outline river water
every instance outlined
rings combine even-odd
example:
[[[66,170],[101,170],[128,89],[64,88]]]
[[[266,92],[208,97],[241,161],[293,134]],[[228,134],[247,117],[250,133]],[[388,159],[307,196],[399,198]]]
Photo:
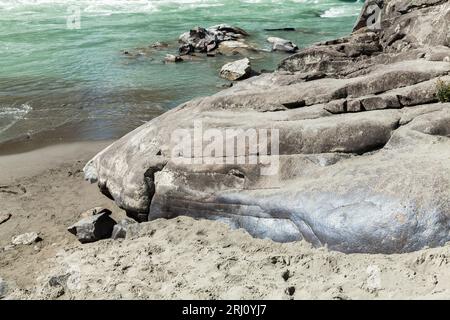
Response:
[[[265,40],[268,36],[278,36],[292,40],[301,48],[318,41],[335,38],[349,33],[362,5],[362,1],[316,0],[23,0],[0,0],[0,154],[13,145],[26,140],[29,146],[66,141],[114,139],[183,102],[198,96],[213,94],[226,82],[218,77],[218,72],[224,63],[236,58],[221,56],[176,64],[166,64],[162,62],[166,53],[176,53],[178,35],[196,26],[208,26],[223,23],[240,26],[250,33],[249,42],[262,49],[271,48]],[[285,55],[280,53],[265,53],[250,57],[255,70],[266,69],[273,70]],[[148,50],[146,55],[131,58],[123,54],[124,50],[134,52],[158,41],[168,42],[169,47],[163,50]],[[264,31],[268,28],[296,27],[296,31]]]

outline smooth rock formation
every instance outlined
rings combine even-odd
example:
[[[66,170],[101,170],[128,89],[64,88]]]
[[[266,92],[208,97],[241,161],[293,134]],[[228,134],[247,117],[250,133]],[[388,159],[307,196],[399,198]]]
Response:
[[[298,46],[292,42],[288,40],[276,37],[268,37],[267,41],[272,44],[272,50],[275,51],[281,51],[290,53],[294,53],[298,50]]]
[[[364,11],[356,24],[354,33],[344,38],[323,42],[302,50],[282,61],[277,71],[250,78],[212,96],[199,98],[187,102],[138,128],[99,153],[85,166],[86,178],[98,182],[101,191],[110,197],[131,216],[141,221],[185,215],[222,221],[236,228],[244,228],[252,235],[284,242],[305,239],[313,244],[344,252],[399,253],[440,246],[450,240],[450,103],[438,103],[436,83],[439,78],[450,80],[450,63],[445,59],[450,53],[450,2],[435,0],[390,0],[376,2],[380,8],[378,21],[373,21],[373,15]]]
[[[80,216],[82,218],[86,218],[94,216],[100,214],[105,213],[108,215],[112,214],[111,210],[108,209],[103,207],[95,207],[81,213]]]
[[[110,217],[110,212],[103,212],[98,214],[87,217],[81,220],[68,228],[68,231],[76,236],[81,243],[88,243],[97,241],[103,239],[110,238],[116,221]]]
[[[225,64],[221,69],[220,72],[220,76],[225,79],[232,81],[242,80],[243,79],[249,76],[251,72],[251,66],[250,61],[247,57],[243,59],[239,60]]]
[[[29,232],[31,233],[26,233],[16,236],[13,237],[11,243],[14,245],[30,245],[34,243],[42,240],[38,235],[36,232]]]

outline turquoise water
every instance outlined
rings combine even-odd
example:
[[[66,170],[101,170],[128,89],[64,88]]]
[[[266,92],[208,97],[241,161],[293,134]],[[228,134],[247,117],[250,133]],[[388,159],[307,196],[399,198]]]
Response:
[[[226,23],[242,27],[250,33],[249,42],[262,49],[270,49],[265,40],[268,36],[278,36],[292,40],[301,48],[315,42],[338,37],[349,33],[362,5],[362,1],[316,0],[158,0],[0,0],[0,152],[4,142],[19,138],[33,141],[57,141],[103,139],[116,138],[169,109],[194,97],[216,93],[225,82],[218,77],[218,71],[224,63],[236,58],[218,57],[177,64],[162,64],[164,54],[176,52],[178,35],[198,25],[206,27],[220,23]],[[250,57],[255,70],[273,69],[285,55],[278,53],[261,53]],[[149,51],[143,56],[130,58],[122,54],[123,50],[135,52],[157,41],[169,43],[168,49]],[[80,11],[80,29],[68,28],[67,18]],[[294,27],[294,32],[268,32],[263,29]]]

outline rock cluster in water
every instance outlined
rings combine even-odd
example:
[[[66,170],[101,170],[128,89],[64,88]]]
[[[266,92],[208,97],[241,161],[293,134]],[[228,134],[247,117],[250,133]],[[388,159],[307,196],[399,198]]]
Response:
[[[206,29],[205,28],[199,27],[182,34],[179,38],[180,45],[179,50],[180,55],[187,55],[195,52],[202,53],[207,53],[212,52],[217,49],[222,42],[231,41],[236,41],[240,42],[249,35],[246,31],[240,28],[223,24],[221,25],[213,26]]]
[[[283,60],[277,71],[250,78],[212,96],[194,99],[149,122],[116,142],[93,158],[85,167],[87,179],[98,181],[100,188],[131,216],[141,220],[174,217],[180,215],[219,220],[238,228],[244,228],[253,236],[283,241],[307,240],[315,245],[345,252],[390,253],[413,251],[428,246],[440,246],[450,240],[450,103],[439,103],[436,86],[438,80],[450,83],[450,2],[435,0],[367,1],[352,34],[344,38],[318,43]],[[260,136],[265,129],[279,136],[279,149],[268,155],[264,164],[193,161],[186,153],[185,162],[173,157],[173,133],[182,128],[185,135],[195,132],[200,122],[203,130],[214,129],[216,134],[232,129],[254,129]],[[184,50],[212,50],[221,44],[203,30],[197,30],[207,37],[199,38],[198,32],[182,37],[187,45]],[[374,25],[367,11],[369,5],[379,5],[379,19]],[[262,175],[261,171],[269,163],[278,163],[276,175]],[[258,154],[260,150],[247,146],[235,159]],[[193,135],[193,146],[203,142],[201,137]]]

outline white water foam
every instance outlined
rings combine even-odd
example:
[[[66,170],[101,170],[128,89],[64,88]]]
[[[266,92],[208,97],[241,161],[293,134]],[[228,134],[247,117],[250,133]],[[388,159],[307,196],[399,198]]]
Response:
[[[31,106],[28,104],[22,104],[21,106],[17,107],[4,107],[0,106],[0,120],[6,119],[8,122],[5,126],[0,128],[0,133],[4,132],[13,126],[19,121],[25,118],[28,113],[33,110]]]
[[[360,8],[350,7],[342,6],[344,7],[333,7],[325,11],[321,16],[323,18],[334,18],[343,17],[358,16],[360,12]]]

